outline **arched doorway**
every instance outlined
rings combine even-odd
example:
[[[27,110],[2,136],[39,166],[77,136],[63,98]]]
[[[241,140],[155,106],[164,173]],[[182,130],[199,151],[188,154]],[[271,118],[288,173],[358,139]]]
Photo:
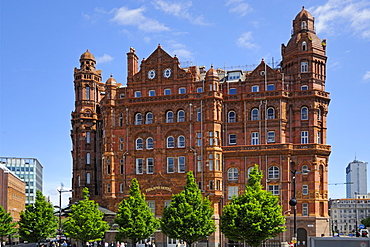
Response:
[[[297,246],[302,247],[306,247],[308,246],[307,239],[307,233],[306,229],[302,228],[298,228],[297,231]]]

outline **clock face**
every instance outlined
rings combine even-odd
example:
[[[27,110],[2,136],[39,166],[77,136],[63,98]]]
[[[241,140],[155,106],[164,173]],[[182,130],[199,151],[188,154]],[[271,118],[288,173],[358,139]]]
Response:
[[[168,68],[164,70],[164,76],[165,78],[169,78],[171,75],[171,69]]]
[[[155,70],[150,70],[148,73],[148,78],[150,79],[154,79],[155,77]]]

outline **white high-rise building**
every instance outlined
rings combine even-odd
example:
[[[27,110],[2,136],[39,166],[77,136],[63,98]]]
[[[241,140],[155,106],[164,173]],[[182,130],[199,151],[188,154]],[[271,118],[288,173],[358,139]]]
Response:
[[[367,194],[367,162],[361,161],[355,159],[355,160],[349,163],[346,169],[346,197],[349,198],[356,198],[356,195],[363,195]]]

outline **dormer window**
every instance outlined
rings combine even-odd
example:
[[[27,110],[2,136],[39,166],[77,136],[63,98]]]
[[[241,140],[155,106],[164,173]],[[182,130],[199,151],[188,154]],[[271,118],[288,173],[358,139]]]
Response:
[[[304,40],[304,42],[302,42],[302,51],[307,51],[307,44]]]
[[[301,25],[301,29],[307,29],[307,25],[306,21],[302,21]]]

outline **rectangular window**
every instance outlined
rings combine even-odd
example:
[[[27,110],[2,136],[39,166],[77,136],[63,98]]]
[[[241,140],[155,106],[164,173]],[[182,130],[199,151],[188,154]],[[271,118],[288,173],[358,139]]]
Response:
[[[307,144],[308,142],[308,131],[301,131],[301,144]]]
[[[154,159],[152,158],[147,158],[146,161],[146,168],[147,174],[153,174],[154,172]]]
[[[141,158],[137,158],[136,161],[136,174],[143,174],[143,159]]]
[[[214,142],[215,140],[215,145],[218,146],[219,144],[219,131],[216,131],[215,133],[215,137]]]
[[[106,184],[106,192],[109,193],[111,192],[111,186],[108,182],[108,184]]]
[[[213,143],[213,133],[211,130],[209,133],[209,145],[211,145],[212,147]]]
[[[322,139],[321,138],[321,131],[318,131],[317,134],[317,142],[318,144],[322,144],[322,140],[321,142]]]
[[[251,141],[251,145],[259,145],[259,133],[257,132],[252,132],[251,135],[252,139]]]
[[[229,134],[229,145],[236,145],[236,134]]]
[[[308,212],[308,203],[302,203],[302,216],[308,216],[309,215]]]
[[[107,174],[110,174],[111,172],[111,165],[109,164],[108,163],[106,167],[107,169]]]
[[[141,91],[135,91],[134,96],[136,98],[141,97]]]
[[[268,191],[272,192],[273,195],[279,195],[279,186],[277,185],[269,185],[268,187]]]
[[[202,115],[201,108],[198,108],[197,111],[197,121],[202,121]]]
[[[171,203],[171,200],[165,200],[164,202],[164,206],[167,207],[169,207]]]
[[[211,180],[209,182],[209,188],[210,190],[214,190],[214,182],[215,181]]]
[[[197,93],[202,93],[203,92],[203,88],[202,87],[198,87],[197,89]]]
[[[308,86],[306,85],[302,85],[301,88],[301,90],[308,90]]]
[[[149,90],[148,92],[148,96],[155,96],[156,94],[155,95],[155,90]]]
[[[202,168],[201,157],[199,154],[197,157],[197,168],[198,172],[202,171]]]
[[[120,151],[123,151],[123,143],[120,143],[119,146]]]
[[[121,99],[125,98],[125,94],[123,93],[120,94],[120,99]]]
[[[275,142],[275,132],[273,131],[268,131],[267,136],[267,141],[268,143],[272,143]]]
[[[309,72],[308,71],[308,62],[307,61],[305,62],[301,62],[301,73]]]
[[[213,171],[213,154],[209,154],[209,170],[212,171]]]
[[[164,95],[171,95],[171,89],[164,89]]]
[[[237,92],[236,88],[230,88],[229,91],[229,95],[235,95]]]
[[[275,89],[274,84],[268,84],[267,87],[267,91],[274,91]]]
[[[308,195],[308,185],[302,185],[302,195]]]
[[[120,183],[119,186],[120,193],[123,193],[124,189],[123,191],[124,185],[123,183]]]
[[[252,92],[259,92],[259,86],[255,85],[257,86],[252,86]]]
[[[124,167],[121,163],[120,168],[120,174],[123,174],[124,170],[123,167]]]
[[[181,87],[180,89],[179,87],[179,94],[186,94],[186,88],[185,87]]]
[[[238,186],[228,186],[228,199],[231,200],[233,196],[238,196]]]
[[[241,77],[241,72],[237,71],[239,72],[229,72],[228,75],[228,81],[239,80]]]
[[[148,204],[149,209],[150,208],[152,213],[155,214],[155,201],[149,201],[147,202]]]
[[[220,167],[220,161],[221,163],[220,158],[221,157],[220,154],[216,154],[216,161],[215,170],[220,171],[221,170]]]
[[[179,158],[178,156],[178,172],[180,173],[184,173],[185,171],[185,158],[184,156],[180,156]]]
[[[221,181],[220,180],[216,180],[216,190],[221,190]]]
[[[170,173],[174,173],[174,157],[167,157],[167,172]]]
[[[201,133],[199,131],[197,134],[197,145],[198,147],[201,146],[201,139],[202,141],[201,137]]]

